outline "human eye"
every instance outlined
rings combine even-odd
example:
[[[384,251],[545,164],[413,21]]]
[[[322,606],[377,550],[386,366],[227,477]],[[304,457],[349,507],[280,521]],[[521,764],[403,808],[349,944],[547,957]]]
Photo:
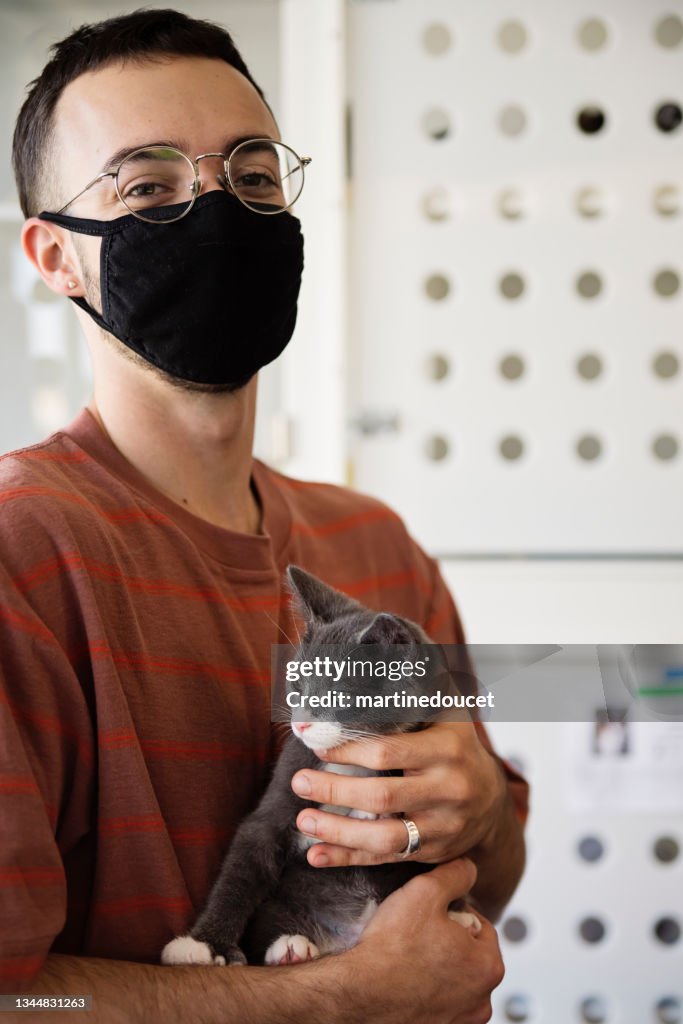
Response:
[[[257,171],[243,173],[236,183],[248,187],[267,187],[277,185],[271,175]]]
[[[191,162],[180,153],[168,148],[155,147],[136,152],[126,159],[119,169],[117,179],[119,192],[125,204],[132,209],[170,204],[187,201],[191,195],[195,182],[194,170]]]
[[[169,189],[167,184],[159,182],[147,181],[128,186],[124,192],[124,198],[148,198],[158,196]]]
[[[254,197],[273,195],[281,191],[279,179],[269,168],[247,168],[241,170],[233,180],[234,187],[242,194]]]

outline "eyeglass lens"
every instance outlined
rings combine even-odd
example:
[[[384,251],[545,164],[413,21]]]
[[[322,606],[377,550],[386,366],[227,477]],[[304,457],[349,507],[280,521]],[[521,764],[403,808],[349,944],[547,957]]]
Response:
[[[260,213],[278,213],[289,207],[298,197],[303,186],[303,168],[297,155],[284,144],[263,140],[244,142],[231,153],[228,164],[229,187],[246,206]],[[196,182],[194,166],[188,157],[171,147],[155,146],[136,151],[126,158],[119,168],[117,182],[119,195],[129,211],[144,218],[146,211],[174,205],[172,219],[184,215],[183,204],[189,209],[195,196]]]

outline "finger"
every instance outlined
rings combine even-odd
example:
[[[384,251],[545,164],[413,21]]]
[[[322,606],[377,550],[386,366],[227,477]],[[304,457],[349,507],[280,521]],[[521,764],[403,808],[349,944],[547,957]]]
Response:
[[[356,848],[370,854],[381,855],[387,858],[406,845],[406,829],[399,819],[392,818],[372,820],[360,820],[337,814],[307,809],[299,814],[296,824],[298,829],[306,835],[314,836],[322,842],[348,848]]]
[[[318,811],[308,808],[299,815],[296,823],[301,833],[317,838],[316,850],[323,844],[342,851],[354,850],[385,862],[393,861],[405,850],[408,842],[407,831],[402,819],[392,818],[369,821]],[[440,816],[427,813],[418,817],[415,823],[420,835],[420,849],[406,859],[435,863],[453,858],[453,850],[449,848],[439,824]],[[324,852],[332,857],[335,866],[350,863],[359,863],[358,859],[350,860],[338,853],[331,854],[327,848]]]
[[[362,866],[374,866],[387,863],[387,858],[381,855],[370,853],[364,850],[325,844],[316,844],[307,851],[307,858],[310,865],[316,868]]]
[[[349,741],[331,750],[315,750],[316,755],[322,760],[327,760],[334,763],[358,765],[380,771],[399,769],[415,771],[423,769],[436,761],[453,757],[460,744],[471,744],[476,738],[476,731],[470,721],[436,723],[423,730],[387,736],[369,740]]]
[[[434,782],[421,776],[401,777],[382,776],[374,777],[357,777],[307,769],[298,772],[293,776],[291,784],[294,792],[307,800],[339,807],[350,807],[360,811],[381,815],[409,812],[431,808],[438,800],[439,794],[435,792]]]
[[[394,864],[400,862],[401,858],[395,853],[385,854],[376,854],[361,848],[352,848],[324,843],[317,843],[308,850],[308,862],[315,867],[332,867],[365,866],[381,864]],[[453,855],[445,851],[439,853],[439,848],[430,844],[427,848],[421,848],[419,852],[403,859],[409,862],[417,862],[427,864],[440,864]]]

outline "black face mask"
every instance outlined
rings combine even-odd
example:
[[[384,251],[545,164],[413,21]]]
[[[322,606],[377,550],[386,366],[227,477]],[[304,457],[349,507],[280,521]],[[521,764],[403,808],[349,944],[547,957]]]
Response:
[[[229,193],[214,191],[198,198],[189,214],[174,223],[147,223],[130,214],[111,221],[85,219],[44,212],[39,217],[76,232],[102,237],[100,264],[101,315],[79,296],[71,299],[89,314],[96,323],[150,363],[174,377],[193,382],[239,388],[283,351],[294,331],[303,264],[303,240],[299,220],[288,213],[265,215],[254,212]],[[179,213],[180,207],[169,206],[144,213],[161,221]]]

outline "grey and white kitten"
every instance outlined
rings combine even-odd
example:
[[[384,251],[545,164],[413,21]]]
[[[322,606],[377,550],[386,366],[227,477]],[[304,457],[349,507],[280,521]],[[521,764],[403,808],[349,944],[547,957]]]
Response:
[[[370,866],[315,868],[308,864],[305,852],[316,840],[299,833],[295,821],[300,810],[321,805],[295,795],[290,784],[294,773],[305,768],[365,776],[384,774],[361,767],[320,762],[313,748],[329,750],[359,735],[358,730],[329,719],[329,711],[323,720],[291,723],[292,731],[276,764],[273,776],[256,810],[239,825],[204,909],[189,933],[166,944],[161,956],[163,964],[211,964],[222,965],[295,963],[348,949],[357,942],[382,900],[412,877],[432,868],[430,864],[401,860]],[[287,570],[289,584],[308,625],[297,654],[303,660],[321,645],[378,644],[419,644],[431,642],[418,625],[395,615],[373,612],[294,565]],[[418,723],[363,722],[363,736],[397,733],[422,728]],[[476,932],[481,926],[477,917],[462,910],[462,900],[450,907],[448,916]],[[364,811],[326,806],[322,809],[359,818],[377,818]],[[301,681],[298,685],[314,689],[315,681]]]

